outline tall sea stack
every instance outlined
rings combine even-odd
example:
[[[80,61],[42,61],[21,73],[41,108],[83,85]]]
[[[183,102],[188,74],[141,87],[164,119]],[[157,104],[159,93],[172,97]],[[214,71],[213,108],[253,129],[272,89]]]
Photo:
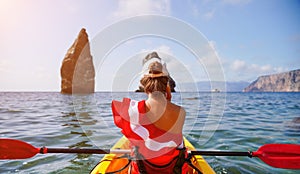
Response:
[[[90,51],[90,47],[88,37],[86,31],[83,27],[78,35],[77,39],[75,41],[72,45],[68,50],[63,60],[62,65],[60,70],[61,72],[61,93],[66,94],[85,94],[94,93],[95,79],[94,81],[95,75],[95,71],[92,57]]]

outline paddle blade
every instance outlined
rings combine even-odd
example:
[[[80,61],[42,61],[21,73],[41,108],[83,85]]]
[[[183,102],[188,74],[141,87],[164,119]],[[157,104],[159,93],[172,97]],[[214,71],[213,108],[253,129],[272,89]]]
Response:
[[[34,147],[28,143],[17,140],[11,139],[0,139],[0,159],[23,159],[30,158],[39,153],[39,149]]]
[[[257,157],[259,158],[267,164],[273,167],[279,168],[294,169],[300,169],[300,145],[292,144],[268,144],[259,148],[257,152],[253,152],[253,157]]]

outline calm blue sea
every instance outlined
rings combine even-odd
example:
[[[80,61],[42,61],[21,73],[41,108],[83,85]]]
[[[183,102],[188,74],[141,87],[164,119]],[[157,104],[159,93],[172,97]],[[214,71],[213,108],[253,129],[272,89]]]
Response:
[[[186,109],[187,115],[184,130],[184,135],[198,149],[204,150],[255,151],[262,145],[272,143],[287,143],[300,144],[300,93],[178,93],[173,93],[173,102],[182,105]],[[57,92],[0,92],[0,138],[7,138],[18,139],[29,143],[36,147],[94,148],[109,148],[121,137],[120,130],[114,126],[110,107],[111,99],[121,100],[124,96],[139,100],[147,98],[143,93],[96,93],[91,95],[81,96],[63,95]],[[103,155],[67,154],[39,154],[31,158],[23,160],[0,160],[0,173],[42,174],[47,173],[88,173],[97,163]],[[245,174],[274,174],[299,173],[300,171],[273,168],[256,158],[240,157],[205,157],[217,173],[230,174],[240,173]]]

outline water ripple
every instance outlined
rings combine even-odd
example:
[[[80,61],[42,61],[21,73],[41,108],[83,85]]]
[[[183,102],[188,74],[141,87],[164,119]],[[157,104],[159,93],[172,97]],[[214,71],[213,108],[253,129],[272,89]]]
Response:
[[[212,105],[217,109],[222,108],[216,100],[213,104],[211,93],[173,93],[173,102],[183,105],[187,113],[184,129],[184,134],[197,149],[207,150],[254,151],[264,144],[273,143],[289,143],[300,144],[300,93],[227,93],[225,106],[222,116],[211,110]],[[117,99],[124,97],[133,97],[138,100],[146,98],[145,94],[131,93],[96,93],[92,95],[75,97],[58,93],[46,93],[34,92],[30,93],[13,92],[9,93],[0,93],[0,137],[19,139],[38,147],[45,146],[49,147],[90,148],[110,148],[121,136],[120,129],[114,125],[110,107],[112,98]],[[102,155],[47,154],[43,155],[39,154],[30,159],[10,161],[0,161],[0,173],[54,173],[87,173],[101,160]],[[275,169],[265,164],[257,158],[239,157],[206,157],[206,159],[216,171],[216,173],[224,174],[239,173],[245,174],[270,173],[299,173],[293,170]],[[215,99],[223,99],[221,95],[214,95]]]

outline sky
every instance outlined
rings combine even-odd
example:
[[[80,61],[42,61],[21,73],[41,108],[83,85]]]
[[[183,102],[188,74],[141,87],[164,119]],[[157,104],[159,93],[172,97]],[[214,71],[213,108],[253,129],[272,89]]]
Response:
[[[300,0],[294,0],[189,0],[185,1],[175,0],[114,0],[42,0],[0,0],[0,91],[60,91],[61,78],[60,69],[65,54],[75,40],[81,28],[86,28],[91,44],[91,52],[96,70],[96,91],[134,89],[137,85],[142,67],[141,63],[143,56],[152,51],[156,50],[166,63],[170,73],[176,81],[184,83],[212,80],[237,81],[253,82],[258,76],[300,69]],[[107,52],[101,53],[105,46]],[[150,23],[145,23],[148,19]]]

